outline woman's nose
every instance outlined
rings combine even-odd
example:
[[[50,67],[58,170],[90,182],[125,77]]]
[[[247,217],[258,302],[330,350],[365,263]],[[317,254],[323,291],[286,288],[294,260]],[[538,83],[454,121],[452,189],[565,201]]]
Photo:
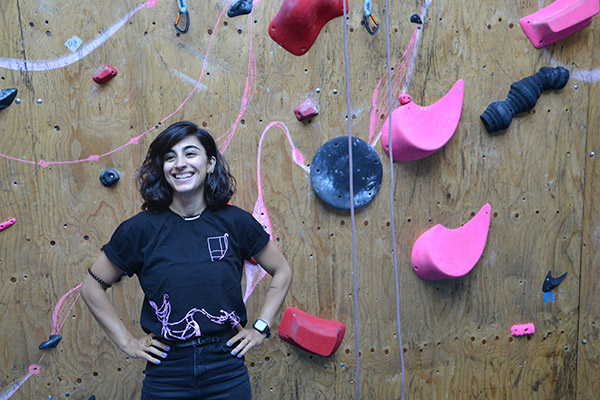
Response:
[[[178,167],[184,167],[185,165],[185,158],[183,157],[176,157],[175,166]]]

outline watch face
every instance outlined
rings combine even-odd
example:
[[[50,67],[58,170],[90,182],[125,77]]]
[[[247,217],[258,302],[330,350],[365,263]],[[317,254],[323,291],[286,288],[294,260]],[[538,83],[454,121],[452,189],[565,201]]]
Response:
[[[256,329],[261,332],[264,331],[267,327],[267,325],[265,321],[261,320],[257,320],[254,325],[255,329]]]

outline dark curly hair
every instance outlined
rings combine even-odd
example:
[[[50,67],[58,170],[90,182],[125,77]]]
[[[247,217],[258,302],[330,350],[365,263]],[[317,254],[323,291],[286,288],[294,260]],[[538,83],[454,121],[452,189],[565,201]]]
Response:
[[[142,210],[147,210],[153,212],[160,212],[166,210],[172,201],[172,189],[165,180],[163,169],[164,161],[164,156],[175,145],[180,141],[189,136],[195,136],[203,146],[208,159],[215,157],[216,161],[214,171],[207,176],[204,185],[204,196],[208,208],[217,209],[227,204],[235,192],[235,178],[230,174],[228,164],[219,151],[213,138],[207,131],[188,121],[181,121],[170,126],[156,137],[150,145],[145,159],[138,173],[138,187],[143,199]]]

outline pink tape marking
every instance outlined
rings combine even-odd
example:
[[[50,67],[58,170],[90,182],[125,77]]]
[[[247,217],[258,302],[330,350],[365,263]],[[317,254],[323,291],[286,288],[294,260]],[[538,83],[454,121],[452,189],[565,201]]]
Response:
[[[389,89],[390,83],[387,72],[378,82],[374,90],[372,102],[368,143],[374,147],[381,135],[380,131],[391,111],[389,108]],[[397,99],[408,78],[407,79],[412,56],[417,54],[415,53],[417,36],[419,31],[418,26],[413,32],[413,34],[401,58],[396,61],[392,67],[393,71],[391,81],[393,97]],[[398,100],[392,105],[392,109],[398,106]],[[379,95],[380,86],[384,85],[381,87],[382,95]],[[379,134],[374,138],[375,133]]]
[[[257,189],[258,193],[253,213],[254,218],[264,227],[267,233],[272,237],[272,227],[267,209],[264,203],[262,188],[261,165],[261,159],[263,142],[267,132],[274,126],[278,127],[283,130],[291,147],[293,161],[308,173],[311,171],[304,163],[305,159],[303,155],[295,145],[292,139],[289,131],[286,125],[280,121],[273,121],[265,128],[259,141],[257,160]],[[266,271],[260,266],[247,261],[245,263],[246,285],[246,291],[244,295],[244,303],[248,299],[258,283],[266,276]]]
[[[250,33],[249,56],[246,82],[244,92],[242,96],[240,109],[235,121],[229,129],[224,134],[217,138],[217,142],[223,141],[219,146],[220,151],[223,152],[229,145],[234,136],[240,121],[252,99],[257,87],[256,78],[256,61],[253,46],[253,24],[250,24]],[[250,18],[252,18],[252,11],[250,14]],[[221,11],[224,12],[225,8]]]
[[[235,133],[237,126],[246,110],[249,103],[252,98],[256,88],[256,64],[251,33],[251,39],[249,53],[249,58],[248,75],[240,111],[233,125],[220,139],[225,138],[225,142],[220,145],[220,149],[223,150],[229,145]],[[0,153],[0,157],[19,162],[46,167],[53,165],[71,164],[97,160],[110,155],[132,144],[137,144],[142,137],[156,129],[159,126],[155,125],[130,140],[126,143],[100,155],[92,155],[84,159],[65,161],[51,161],[39,160],[38,162],[17,158]],[[194,87],[188,95],[178,107],[164,118],[160,120],[161,125],[175,115],[184,107],[200,86],[203,77],[205,73],[206,65],[211,49],[213,38],[217,35],[211,35],[203,61],[201,73]],[[91,43],[97,43],[102,37],[104,41],[110,37],[136,13],[143,7],[153,8],[157,0],[151,0],[139,6],[98,38]],[[67,60],[61,59],[55,62],[51,60],[43,61],[44,68],[38,70],[46,70],[71,64]],[[229,5],[229,2],[222,10],[213,27],[215,33],[220,26],[220,21]],[[0,67],[7,68],[14,65],[6,59],[0,58]],[[78,54],[88,48],[87,45],[79,51],[73,54]],[[31,70],[29,60],[27,63],[27,70]],[[250,27],[252,33],[252,23]],[[17,60],[14,62],[19,62],[22,60]],[[100,42],[94,49],[101,44]]]
[[[147,6],[149,2],[138,6],[106,30],[100,34],[93,40],[83,46],[78,50],[71,54],[59,58],[44,60],[25,60],[13,58],[0,58],[0,68],[23,71],[45,71],[65,67],[78,61],[85,57],[98,48],[117,32],[131,18],[141,9]]]
[[[52,334],[57,334],[65,323],[80,295],[80,290],[82,282],[61,297],[54,309],[52,317]],[[31,364],[28,368],[28,374],[0,389],[0,400],[7,400],[33,375],[37,375],[41,370],[41,363],[47,351],[48,350],[44,350],[37,364]]]

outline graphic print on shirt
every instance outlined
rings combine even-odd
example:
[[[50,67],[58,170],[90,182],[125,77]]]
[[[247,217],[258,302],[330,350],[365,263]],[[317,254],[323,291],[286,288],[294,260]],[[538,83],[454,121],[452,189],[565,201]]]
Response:
[[[155,311],[157,319],[161,322],[162,326],[161,335],[168,340],[186,340],[193,337],[197,337],[201,336],[201,331],[200,326],[194,318],[195,313],[200,313],[206,316],[212,322],[218,324],[223,325],[229,321],[232,328],[239,324],[240,318],[236,315],[235,311],[229,312],[220,309],[221,316],[215,316],[209,313],[205,309],[191,308],[182,319],[176,322],[169,322],[171,310],[171,303],[168,301],[169,295],[164,293],[162,306],[159,309],[154,301],[148,301]]]
[[[211,259],[212,262],[217,261],[223,259],[227,252],[228,248],[228,236],[229,236],[226,232],[223,236],[209,237],[207,240],[208,248]]]

